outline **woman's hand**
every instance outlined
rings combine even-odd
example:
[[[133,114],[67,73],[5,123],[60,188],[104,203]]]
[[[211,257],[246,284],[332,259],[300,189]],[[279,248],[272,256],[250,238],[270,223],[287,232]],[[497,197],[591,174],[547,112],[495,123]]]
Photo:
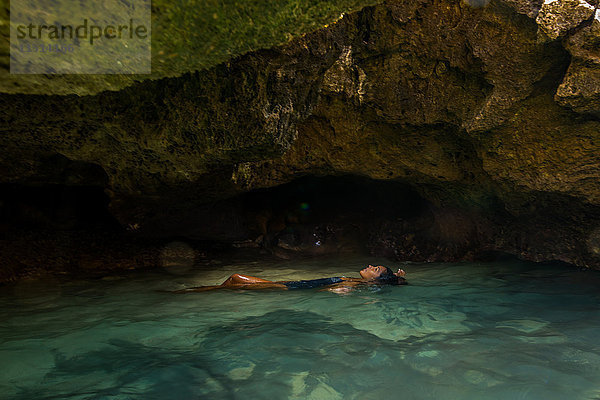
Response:
[[[347,279],[343,281],[345,282],[338,283],[322,289],[319,290],[324,291],[328,291],[339,294],[347,294],[351,292],[354,288],[356,286],[361,282],[360,280],[352,281]]]
[[[406,273],[403,269],[397,269],[399,270],[395,273],[393,274],[399,277],[403,277],[407,274]],[[378,267],[386,268],[385,267],[385,266],[379,265]],[[370,264],[369,266],[371,266]]]
[[[351,292],[352,290],[352,288],[347,286],[344,286],[340,287],[333,287],[328,289],[328,291],[339,294],[346,294]]]
[[[403,277],[407,274],[406,273],[403,269],[397,269],[399,270],[395,273],[393,274],[399,277]]]

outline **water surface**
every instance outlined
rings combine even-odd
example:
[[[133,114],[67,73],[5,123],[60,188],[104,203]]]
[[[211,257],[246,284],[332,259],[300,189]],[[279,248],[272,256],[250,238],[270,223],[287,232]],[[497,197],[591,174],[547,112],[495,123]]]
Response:
[[[354,257],[275,262],[240,261],[208,267],[179,268],[101,280],[24,282],[0,288],[0,392],[3,399],[379,399],[600,399],[600,291],[600,273],[562,266],[511,262],[444,264],[410,264],[405,267],[410,285],[400,287],[366,288],[344,295],[314,289],[291,291],[218,291],[178,295],[159,291],[221,282],[234,271],[276,280],[313,278],[344,275],[352,276],[367,263],[384,261]]]

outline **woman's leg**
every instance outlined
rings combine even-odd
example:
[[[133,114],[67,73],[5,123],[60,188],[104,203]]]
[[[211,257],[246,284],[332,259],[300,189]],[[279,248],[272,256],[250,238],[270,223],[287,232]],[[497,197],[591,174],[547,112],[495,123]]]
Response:
[[[237,274],[233,274],[224,282],[220,285],[198,287],[179,290],[173,293],[184,293],[206,291],[217,289],[229,288],[234,289],[267,289],[271,288],[288,289],[284,284],[246,275]]]
[[[238,274],[237,273],[230,276],[227,280],[223,282],[221,286],[230,286],[247,284],[260,283],[273,283],[272,281],[250,276]]]

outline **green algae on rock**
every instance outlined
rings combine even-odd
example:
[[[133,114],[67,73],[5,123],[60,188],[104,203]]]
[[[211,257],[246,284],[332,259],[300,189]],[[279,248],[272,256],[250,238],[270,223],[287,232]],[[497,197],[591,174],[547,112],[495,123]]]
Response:
[[[9,46],[9,0],[1,0],[0,5],[0,36],[4,37],[0,44],[0,93],[93,95],[106,90],[119,90],[139,82],[167,77],[178,77],[190,72],[206,69],[245,53],[285,43],[296,37],[336,21],[345,13],[356,11],[365,6],[375,4],[378,0],[339,0],[333,1],[286,0],[274,1],[257,0],[238,2],[226,2],[214,0],[180,0],[174,1],[152,0],[152,73],[148,75],[10,75]],[[29,11],[33,16],[45,7],[60,11],[60,15],[73,13],[72,2],[66,0],[54,1],[38,0],[39,7]],[[102,4],[91,2],[85,6],[102,14],[107,14]]]

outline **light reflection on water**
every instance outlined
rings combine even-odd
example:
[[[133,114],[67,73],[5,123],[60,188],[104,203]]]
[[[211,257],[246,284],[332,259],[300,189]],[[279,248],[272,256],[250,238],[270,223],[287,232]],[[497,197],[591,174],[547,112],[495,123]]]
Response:
[[[50,282],[50,287],[33,282],[0,288],[0,394],[6,399],[161,399],[165,398],[258,399],[378,399],[399,397],[410,399],[600,399],[600,316],[599,301],[600,273],[565,267],[514,262],[406,265],[408,286],[363,289],[344,296],[316,290],[280,291],[218,291],[179,295],[161,292],[194,285],[219,283],[235,271],[276,280],[353,275],[367,263],[385,262],[373,259],[347,258],[274,263],[238,262],[182,274],[154,273],[100,281]]]

